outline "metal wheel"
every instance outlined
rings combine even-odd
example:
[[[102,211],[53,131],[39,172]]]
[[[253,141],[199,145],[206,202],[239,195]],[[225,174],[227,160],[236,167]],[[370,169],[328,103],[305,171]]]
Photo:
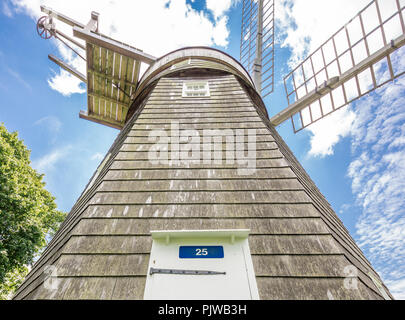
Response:
[[[39,19],[37,22],[37,27],[36,25],[37,32],[40,37],[44,39],[48,39],[52,38],[53,34],[53,32],[45,27],[45,25],[49,23],[50,16],[44,16],[40,18]]]

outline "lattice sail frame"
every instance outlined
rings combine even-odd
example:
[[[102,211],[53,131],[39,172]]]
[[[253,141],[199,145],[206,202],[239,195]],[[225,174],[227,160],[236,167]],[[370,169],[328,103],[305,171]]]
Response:
[[[274,0],[263,0],[263,15],[262,13],[263,29],[261,55],[261,66],[262,70],[261,75],[261,93],[263,98],[274,92]],[[259,4],[259,0],[243,0],[242,23],[241,32],[240,61],[249,73],[253,74],[255,63],[257,48],[258,20]]]
[[[99,32],[98,13],[92,11],[90,20],[86,26],[46,6],[41,6],[41,11],[49,15],[41,18],[37,24],[37,31],[41,37],[45,31],[59,40],[79,56],[86,62],[86,74],[83,74],[54,55],[48,55],[49,59],[79,79],[87,85],[87,111],[81,111],[78,117],[121,130],[125,124],[127,114],[133,99],[138,83],[140,73],[141,63],[151,64],[155,62],[156,58],[136,48],[122,42],[113,39]],[[58,20],[72,28],[74,39],[55,28],[54,20]],[[84,57],[75,49],[83,49],[86,53]],[[78,42],[75,38],[84,40],[85,44]],[[69,43],[74,44],[76,48],[71,47]]]
[[[405,73],[404,66],[401,66],[400,57],[405,55],[405,37],[405,0],[374,0],[338,31],[284,78],[284,83],[289,106],[297,104],[311,94],[318,93],[318,97],[291,117],[295,134],[326,116],[393,80]],[[327,94],[322,93],[326,88]]]

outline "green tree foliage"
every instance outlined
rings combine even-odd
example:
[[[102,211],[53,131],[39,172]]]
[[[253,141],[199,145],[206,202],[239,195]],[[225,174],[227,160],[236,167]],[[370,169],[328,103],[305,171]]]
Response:
[[[11,299],[14,292],[19,286],[23,281],[25,277],[28,273],[30,269],[26,266],[22,266],[16,268],[12,271],[8,273],[7,274],[4,280],[0,285],[0,300],[6,300]]]
[[[55,203],[55,199],[45,188],[45,184],[42,180],[44,176],[37,173],[30,165],[30,152],[19,138],[16,132],[12,133],[8,132],[4,125],[0,122],[0,299],[8,297],[18,286],[28,271],[27,265],[32,263],[36,255],[47,243],[47,238],[52,237],[65,217],[65,213],[58,211]]]

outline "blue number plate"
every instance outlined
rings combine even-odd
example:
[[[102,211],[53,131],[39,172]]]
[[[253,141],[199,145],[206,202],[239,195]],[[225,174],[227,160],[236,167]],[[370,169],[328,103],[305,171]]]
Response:
[[[212,258],[210,259],[219,258],[224,258],[224,253],[223,246],[180,246],[179,251],[179,258],[182,259],[189,259]]]

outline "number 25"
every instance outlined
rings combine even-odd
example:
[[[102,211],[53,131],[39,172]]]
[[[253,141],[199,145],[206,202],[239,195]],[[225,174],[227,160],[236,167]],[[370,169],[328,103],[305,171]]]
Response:
[[[196,255],[198,256],[202,256],[200,255],[204,256],[208,255],[208,252],[206,248],[202,248],[204,249],[196,249]]]

